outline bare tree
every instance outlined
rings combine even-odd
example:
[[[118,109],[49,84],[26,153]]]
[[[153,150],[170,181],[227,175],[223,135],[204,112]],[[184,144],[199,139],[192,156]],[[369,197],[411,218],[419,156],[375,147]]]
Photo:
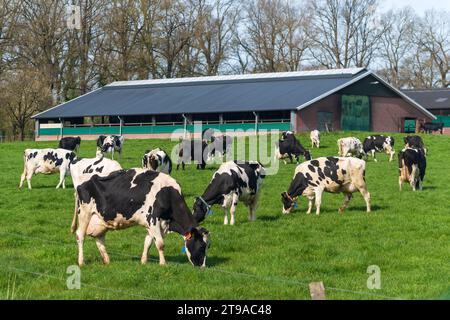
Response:
[[[14,38],[14,34],[17,30],[17,24],[19,15],[20,5],[19,1],[11,0],[0,0],[0,75],[9,65],[13,58],[11,48],[14,44],[13,40]]]

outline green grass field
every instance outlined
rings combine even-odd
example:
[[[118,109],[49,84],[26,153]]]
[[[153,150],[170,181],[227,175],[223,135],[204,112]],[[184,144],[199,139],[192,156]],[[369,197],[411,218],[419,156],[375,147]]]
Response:
[[[104,267],[93,239],[85,241],[86,266],[82,269],[80,290],[68,290],[66,284],[68,266],[76,264],[77,252],[75,237],[69,232],[73,210],[73,190],[69,176],[66,189],[55,190],[59,175],[38,175],[33,178],[33,190],[19,190],[18,185],[23,167],[22,153],[25,148],[56,147],[56,142],[0,143],[0,299],[310,299],[308,285],[312,281],[324,281],[328,299],[441,299],[450,297],[450,209],[449,205],[450,159],[449,136],[423,136],[429,150],[427,171],[422,192],[412,192],[408,184],[400,194],[398,187],[398,170],[396,161],[389,164],[387,154],[378,154],[379,163],[368,160],[366,178],[372,197],[373,213],[365,213],[365,204],[360,194],[356,194],[345,213],[339,216],[337,210],[343,199],[342,195],[324,194],[321,215],[306,215],[306,200],[300,200],[298,209],[288,216],[281,215],[281,193],[287,189],[294,173],[296,164],[280,164],[279,174],[265,178],[255,223],[247,220],[247,210],[242,204],[238,205],[236,226],[224,226],[221,207],[214,207],[215,213],[204,221],[203,225],[211,232],[212,242],[207,261],[208,267],[203,269],[193,268],[182,251],[182,239],[177,233],[166,236],[166,257],[168,265],[164,267],[159,266],[155,247],[150,248],[150,262],[143,267],[139,261],[145,234],[143,227],[136,227],[121,231],[107,233],[106,244],[112,263]],[[202,193],[218,165],[208,166],[205,171],[196,170],[194,165],[189,165],[186,171],[173,171],[173,176],[180,184],[189,207],[193,205],[194,197]],[[168,140],[126,140],[124,148],[124,155],[120,162],[124,168],[138,167],[144,150],[159,146],[169,150],[175,143]],[[354,135],[363,140],[367,133],[335,133],[322,136],[322,148],[312,150],[313,157],[333,155],[337,153],[336,140],[340,137]],[[375,264],[381,268],[381,290],[367,289],[367,267]],[[95,141],[82,141],[80,157],[93,157],[95,153]],[[396,134],[396,150],[401,149],[403,135]],[[306,135],[300,135],[300,140],[306,145],[310,145]]]

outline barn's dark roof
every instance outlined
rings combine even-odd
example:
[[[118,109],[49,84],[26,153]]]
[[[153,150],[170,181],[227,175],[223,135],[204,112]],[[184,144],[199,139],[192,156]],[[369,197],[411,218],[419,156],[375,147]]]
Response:
[[[38,119],[71,118],[89,116],[126,116],[137,115],[217,113],[253,111],[290,110],[301,109],[325,97],[362,79],[373,74],[364,68],[276,73],[230,76],[222,76],[118,82],[113,83],[55,107],[34,116]]]
[[[441,89],[431,89],[403,90],[403,92],[418,103],[424,107],[429,110],[444,109],[450,109],[450,88],[445,88]]]

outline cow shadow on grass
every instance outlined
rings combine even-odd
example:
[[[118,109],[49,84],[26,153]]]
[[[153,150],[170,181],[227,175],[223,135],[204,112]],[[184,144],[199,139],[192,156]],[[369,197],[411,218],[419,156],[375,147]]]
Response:
[[[187,254],[171,255],[165,255],[167,265],[180,264],[186,264],[191,265],[186,255]],[[220,265],[229,261],[230,259],[226,257],[213,256],[207,255],[206,265],[207,267],[216,266]],[[113,260],[112,258],[110,263],[119,262],[127,262],[131,261],[135,262],[140,265],[141,261],[139,256],[132,256],[116,255]],[[149,254],[147,264],[159,264],[159,258],[157,254]],[[87,264],[93,264],[102,263],[100,258],[96,259],[97,258],[86,258],[85,260]],[[113,255],[112,251],[110,254]]]
[[[344,211],[344,215],[346,211],[350,212],[354,212],[358,211],[361,212],[366,213],[366,206],[358,206],[350,207],[350,206]],[[382,210],[388,209],[388,206],[376,205],[371,205],[371,212],[374,212]]]

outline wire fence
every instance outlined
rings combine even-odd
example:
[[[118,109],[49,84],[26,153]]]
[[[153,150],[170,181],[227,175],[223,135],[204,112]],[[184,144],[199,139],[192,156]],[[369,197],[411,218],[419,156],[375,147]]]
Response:
[[[232,271],[214,267],[205,269],[211,272],[216,273],[214,272],[225,274],[232,276],[250,279],[264,282],[281,283],[303,287],[307,290],[309,290],[309,285],[312,281],[292,279],[276,276],[263,276],[249,273]],[[398,297],[393,297],[365,291],[359,291],[348,289],[329,286],[325,286],[326,290],[346,293],[354,295],[390,300],[403,300],[406,298]],[[26,235],[18,233],[0,232],[0,236],[5,237],[14,237],[28,240],[29,241],[39,241],[50,244],[74,247],[76,242],[70,242],[59,241]],[[126,293],[131,296],[138,298],[153,300],[153,298],[141,294],[128,291],[102,287],[83,282],[83,286],[104,291],[109,291],[113,293]],[[7,269],[13,272],[25,273],[39,275],[54,279],[60,280],[65,282],[65,278],[58,277],[53,275],[45,274],[34,271],[28,270],[2,265],[0,266],[3,270]],[[122,252],[108,250],[109,254],[136,259],[140,259],[139,256],[127,254]],[[170,261],[171,264],[183,266],[186,264],[174,261]],[[148,257],[150,261],[159,262],[159,259],[152,258]]]

